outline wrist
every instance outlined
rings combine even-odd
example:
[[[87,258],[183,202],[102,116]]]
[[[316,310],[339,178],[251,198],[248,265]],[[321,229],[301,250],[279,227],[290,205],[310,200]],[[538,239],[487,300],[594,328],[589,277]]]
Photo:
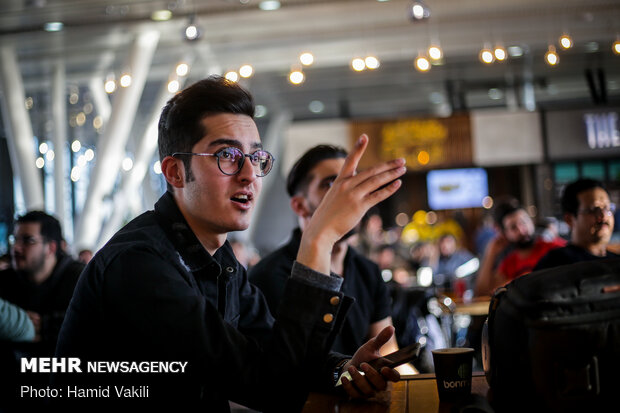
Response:
[[[331,258],[331,254],[334,243],[326,239],[303,232],[301,241],[297,256],[297,261],[302,264],[318,272],[328,275],[330,274]]]
[[[351,360],[352,359],[342,359],[342,360],[338,362],[333,371],[333,382],[335,386],[338,382],[340,377],[345,370],[346,372],[346,368]]]

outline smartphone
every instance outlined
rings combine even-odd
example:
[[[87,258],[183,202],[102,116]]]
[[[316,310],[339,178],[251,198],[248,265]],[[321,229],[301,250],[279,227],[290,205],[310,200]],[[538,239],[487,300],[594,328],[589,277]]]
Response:
[[[378,358],[367,363],[377,371],[384,367],[394,368],[405,363],[413,361],[418,358],[420,351],[420,343],[414,343],[387,355]]]
[[[380,357],[367,363],[378,372],[381,368],[386,367],[393,368],[408,362],[416,360],[419,356],[421,348],[420,343],[414,343],[387,355]],[[342,376],[347,377],[348,380],[352,381],[352,377],[348,371],[345,371],[338,380],[336,387],[342,386]],[[364,375],[364,373],[360,370],[360,374]]]

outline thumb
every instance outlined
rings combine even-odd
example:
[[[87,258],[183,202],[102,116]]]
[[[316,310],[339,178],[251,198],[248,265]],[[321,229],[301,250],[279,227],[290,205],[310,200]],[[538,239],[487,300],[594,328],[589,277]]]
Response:
[[[387,326],[368,343],[372,346],[372,350],[377,351],[386,343],[390,340],[395,331],[393,326]]]

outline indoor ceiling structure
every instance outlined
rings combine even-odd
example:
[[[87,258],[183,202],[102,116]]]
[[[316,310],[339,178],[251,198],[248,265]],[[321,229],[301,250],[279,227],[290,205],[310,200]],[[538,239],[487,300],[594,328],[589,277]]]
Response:
[[[281,0],[277,10],[263,10],[265,1],[253,0],[4,0],[0,17],[0,44],[14,46],[27,95],[33,96],[41,117],[45,118],[54,62],[64,61],[68,85],[87,91],[92,79],[118,78],[127,68],[131,46],[139,32],[157,30],[159,38],[142,97],[141,108],[148,108],[162,82],[167,82],[173,66],[182,61],[191,63],[190,82],[209,74],[237,70],[243,64],[253,65],[253,77],[242,80],[251,90],[268,115],[284,109],[291,111],[294,119],[330,118],[391,117],[415,114],[447,115],[453,111],[492,107],[551,108],[570,105],[583,106],[618,102],[620,94],[620,56],[613,53],[612,45],[620,32],[620,0],[425,0],[431,17],[417,21],[411,17],[413,0]],[[414,69],[414,59],[425,52],[432,43],[443,48],[443,59],[424,73]],[[298,87],[288,82],[289,71],[298,65],[301,52],[313,52],[315,63],[302,69],[306,80]],[[485,65],[479,59],[480,49],[502,45],[510,53],[506,61]],[[377,69],[355,72],[351,67],[351,59],[373,55],[381,62]],[[545,63],[545,54],[551,45],[556,48],[561,61],[553,67]],[[184,28],[193,21],[199,30],[199,38],[190,41],[184,37]],[[561,34],[570,34],[574,43],[570,49],[562,50],[557,41]],[[170,10],[171,18],[166,21],[152,21],[153,13],[159,10]],[[62,22],[62,30],[55,32],[44,31],[45,23]]]
[[[88,224],[112,215],[99,240],[105,240],[106,230],[115,231],[126,218],[123,214],[150,164],[156,169],[156,135],[152,128],[166,99],[180,87],[212,74],[223,74],[251,64],[253,75],[239,80],[255,95],[258,120],[264,139],[288,121],[319,119],[391,119],[416,116],[447,116],[458,112],[490,108],[531,111],[616,105],[620,102],[620,0],[423,0],[236,0],[1,0],[0,27],[0,94],[3,112],[0,138],[19,134],[15,129],[31,121],[32,130],[24,128],[13,144],[22,144],[19,161],[11,162],[15,173],[34,182],[26,185],[32,205],[42,198],[36,188],[35,159],[28,146],[32,135],[40,153],[36,166],[44,168],[42,145],[55,140],[56,145],[82,145],[81,153],[71,171],[71,181],[80,180],[73,173],[96,155],[85,198],[73,201],[73,208],[84,203],[81,221]],[[413,62],[429,53],[430,45],[440,46],[443,57],[428,62],[428,71],[417,70]],[[486,65],[480,58],[482,48],[502,50],[507,58]],[[374,57],[379,67],[353,71],[352,59]],[[54,159],[54,176],[61,185],[67,163]],[[294,69],[303,72],[304,81],[295,86],[289,76]],[[572,47],[565,50],[557,43],[563,34],[572,37]],[[311,52],[315,60],[310,66],[300,63],[301,53]],[[65,193],[59,183],[56,210],[64,210],[60,194]],[[125,74],[133,76],[131,87],[120,88]],[[82,223],[78,242],[86,240],[88,228]],[[546,63],[550,51],[556,51],[556,65]],[[132,170],[130,177],[117,175],[122,159],[124,171]],[[423,7],[422,19],[415,18],[414,6]],[[29,111],[19,119],[23,98]],[[188,74],[178,72],[180,62],[187,64]],[[108,96],[103,88],[106,83],[116,87]],[[134,168],[124,162],[133,153]],[[61,127],[66,118],[71,128]],[[106,214],[99,206],[110,205]],[[194,24],[194,34],[185,30]],[[85,245],[95,245],[94,237]]]

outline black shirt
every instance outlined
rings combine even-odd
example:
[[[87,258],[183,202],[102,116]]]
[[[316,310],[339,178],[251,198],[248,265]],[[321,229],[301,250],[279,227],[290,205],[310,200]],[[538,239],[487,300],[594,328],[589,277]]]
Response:
[[[297,411],[304,402],[310,384],[327,377],[341,357],[327,357],[333,333],[346,313],[343,299],[335,306],[332,301],[334,296],[342,298],[342,294],[305,283],[294,275],[288,284],[283,305],[288,309],[275,323],[259,291],[248,282],[245,270],[236,260],[228,241],[212,257],[202,246],[187,224],[171,195],[167,193],[155,204],[155,211],[146,212],[125,226],[97,253],[80,278],[59,337],[56,357],[80,357],[83,368],[90,361],[188,361],[186,373],[132,374],[54,374],[51,382],[59,389],[74,385],[90,388],[113,386],[149,386],[149,399],[96,399],[84,400],[85,406],[130,407],[132,402],[160,410],[170,402],[185,410],[199,407],[204,411],[228,411],[228,400],[261,410]],[[77,400],[58,400],[66,403],[65,408],[78,408]],[[312,271],[298,264],[292,271]],[[333,321],[323,321],[326,313],[334,314]]]
[[[608,250],[606,256],[599,256],[591,254],[590,252],[583,248],[573,244],[567,244],[566,246],[549,251],[546,255],[541,258],[535,267],[533,271],[584,261],[590,261],[609,258],[617,257],[620,256]]]
[[[341,330],[334,343],[332,349],[338,352],[352,354],[368,339],[369,328],[370,324],[382,320],[391,315],[391,302],[386,285],[382,278],[377,265],[357,252],[354,248],[348,247],[344,262],[344,279],[341,291],[347,296],[352,297],[357,301],[350,310]],[[285,284],[289,276],[301,242],[301,232],[298,227],[287,244],[268,255],[250,270],[250,281],[261,289],[273,314],[278,314],[278,308],[282,300]]]

